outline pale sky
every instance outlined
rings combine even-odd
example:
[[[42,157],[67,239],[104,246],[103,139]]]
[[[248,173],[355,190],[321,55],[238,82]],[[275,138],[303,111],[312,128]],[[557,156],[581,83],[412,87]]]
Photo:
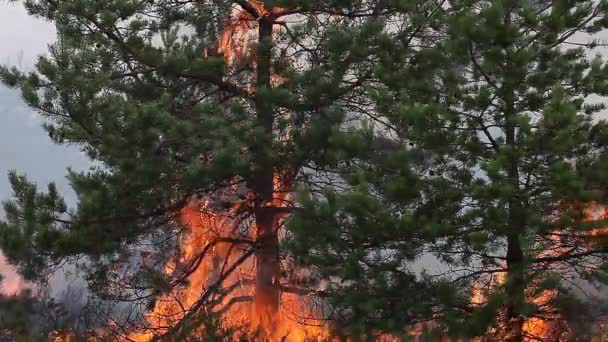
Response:
[[[88,167],[87,159],[74,147],[59,146],[52,143],[41,126],[41,121],[34,112],[25,105],[16,90],[12,90],[0,85],[0,201],[8,199],[12,194],[7,178],[7,172],[12,169],[26,174],[44,189],[48,182],[55,181],[69,203],[75,203],[75,197],[65,178],[66,167],[71,166],[76,169],[82,170]],[[14,65],[26,70],[31,69],[39,55],[47,52],[48,46],[55,38],[54,26],[49,23],[29,17],[20,3],[9,4],[5,1],[0,0],[0,64]],[[23,285],[12,268],[6,264],[2,255],[0,255],[0,273],[5,277],[0,292],[13,293]],[[62,273],[52,280],[54,290],[62,289],[66,286]],[[0,215],[3,215],[1,208]]]
[[[11,168],[25,173],[43,187],[50,181],[55,181],[61,190],[68,192],[68,200],[73,203],[75,198],[69,191],[69,187],[64,177],[66,166],[72,166],[77,169],[85,169],[87,165],[86,158],[74,147],[59,146],[52,144],[50,140],[42,128],[40,119],[23,102],[19,95],[18,91],[12,90],[0,85],[0,115],[2,119],[0,127],[0,201],[8,198],[11,194],[6,175]],[[15,65],[26,70],[31,68],[40,54],[46,53],[48,46],[55,38],[55,33],[53,25],[47,22],[29,17],[20,3],[10,3],[0,0],[0,64]]]

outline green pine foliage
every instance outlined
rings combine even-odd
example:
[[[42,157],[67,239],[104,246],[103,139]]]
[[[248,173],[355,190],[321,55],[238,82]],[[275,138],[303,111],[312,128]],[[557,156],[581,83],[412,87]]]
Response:
[[[494,1],[453,1],[444,4],[442,14],[435,27],[442,32],[434,48],[406,49],[392,48],[374,70],[380,82],[370,89],[377,113],[374,133],[390,141],[359,155],[342,170],[344,189],[330,189],[318,196],[305,189],[301,195],[303,210],[291,222],[294,250],[303,264],[318,267],[323,276],[335,280],[329,288],[337,303],[368,329],[385,329],[416,306],[405,307],[399,303],[424,293],[425,287],[408,288],[413,272],[410,261],[425,253],[437,255],[451,275],[443,279],[459,289],[456,296],[442,296],[436,307],[427,307],[452,336],[477,336],[496,330],[500,339],[519,341],[526,337],[521,325],[531,316],[553,320],[561,298],[570,296],[574,285],[586,281],[596,284],[604,283],[608,249],[601,238],[580,237],[607,224],[602,216],[590,217],[584,211],[593,204],[606,204],[606,122],[602,120],[608,73],[605,58],[599,55],[597,34],[606,28],[608,4],[604,1],[535,1],[500,0]],[[467,290],[504,272],[507,276],[481,307],[466,305]],[[552,304],[540,307],[531,300],[545,289],[555,289],[558,294]]]

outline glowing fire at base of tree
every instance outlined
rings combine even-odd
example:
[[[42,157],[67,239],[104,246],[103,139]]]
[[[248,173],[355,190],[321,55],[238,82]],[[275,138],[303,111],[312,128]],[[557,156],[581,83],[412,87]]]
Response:
[[[555,305],[559,294],[558,288],[549,288],[538,291],[539,285],[529,285],[527,291],[527,301],[543,314],[529,317],[525,319],[522,326],[524,341],[567,341],[571,332]],[[489,291],[496,287],[503,286],[507,280],[507,272],[494,273],[489,279],[480,280],[474,285],[471,295],[471,303],[477,306],[484,305],[487,301]],[[583,232],[572,231],[569,237],[577,240],[584,250],[593,250],[599,242],[604,244],[603,240],[608,232],[608,228],[598,228]],[[573,251],[563,246],[560,234],[550,235],[548,247],[539,254],[537,258],[553,258],[566,257]],[[608,210],[599,206],[595,202],[585,206],[583,213],[586,221],[591,222],[607,218]],[[504,338],[508,332],[496,331],[490,331],[489,335]],[[487,341],[486,337],[476,339],[480,341]]]
[[[558,316],[554,314],[554,317],[531,317],[525,320],[522,328],[525,341],[537,341],[549,338],[556,338],[556,335],[560,335],[563,331],[562,327],[557,327],[560,321]],[[480,282],[474,286],[471,296],[471,304],[478,306],[485,305],[488,298],[488,291],[492,291],[492,287],[498,287],[504,285],[506,278],[506,272],[495,273],[489,280],[482,283]],[[552,301],[554,301],[558,292],[554,289],[547,289],[538,294],[528,294],[528,300],[538,308],[546,308],[551,306]],[[498,329],[491,329],[488,333],[489,337],[479,337],[474,340],[480,342],[492,340],[498,336],[503,339],[509,332],[500,331],[500,325]],[[499,323],[502,318],[498,317]]]
[[[303,341],[309,338],[321,339],[328,336],[327,328],[317,319],[318,313],[313,312],[299,295],[284,293],[281,297],[280,310],[270,323],[263,319],[264,314],[256,313],[256,306],[252,305],[255,295],[254,290],[255,260],[251,255],[251,238],[238,232],[239,223],[229,212],[236,213],[239,209],[217,214],[207,211],[208,204],[194,202],[181,212],[181,220],[188,228],[187,235],[182,242],[182,252],[177,263],[173,261],[167,265],[165,271],[169,273],[184,272],[178,265],[185,265],[187,274],[185,286],[180,286],[174,291],[157,300],[154,309],[146,316],[151,327],[150,332],[129,337],[137,341],[148,341],[155,335],[161,335],[167,332],[169,327],[176,327],[183,323],[188,316],[196,314],[198,310],[221,314],[220,324],[226,329],[235,328],[238,332],[233,333],[236,340],[242,335],[264,335],[268,340],[293,341]]]

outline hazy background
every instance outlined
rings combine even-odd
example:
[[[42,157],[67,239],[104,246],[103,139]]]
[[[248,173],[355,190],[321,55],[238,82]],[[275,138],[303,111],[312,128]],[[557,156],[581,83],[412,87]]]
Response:
[[[70,166],[76,169],[86,169],[88,164],[85,156],[75,147],[53,145],[41,126],[41,119],[25,105],[18,92],[0,85],[0,201],[7,199],[12,195],[6,174],[11,168],[25,174],[44,188],[48,182],[55,181],[70,205],[75,203],[75,197],[65,178],[66,167]],[[53,42],[56,36],[54,26],[50,23],[28,16],[20,3],[10,3],[0,0],[0,64],[14,65],[25,70],[31,70],[39,55],[47,52],[49,43]],[[7,292],[12,292],[20,286],[19,280],[9,266],[4,263],[4,259],[0,254],[0,271],[5,277],[2,288]],[[0,208],[0,216],[4,214]],[[58,279],[54,282],[63,282]]]

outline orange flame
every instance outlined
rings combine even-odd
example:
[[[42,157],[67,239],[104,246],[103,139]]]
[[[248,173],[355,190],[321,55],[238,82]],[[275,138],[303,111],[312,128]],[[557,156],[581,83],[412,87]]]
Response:
[[[9,296],[17,294],[27,287],[26,284],[13,267],[9,264],[4,255],[0,251],[0,273],[3,277],[0,289],[0,294]]]
[[[560,337],[567,333],[568,329],[560,318],[559,313],[553,313],[545,317],[531,317],[525,320],[523,324],[524,341],[540,341],[548,339],[555,340],[561,340]],[[506,272],[501,272],[494,275],[494,278],[489,281],[479,281],[473,286],[470,300],[472,305],[483,305],[487,299],[486,292],[491,286],[502,285],[506,280]],[[608,226],[587,231],[577,232],[572,232],[571,236],[576,239],[580,239],[581,246],[584,248],[594,248],[593,244],[602,243],[608,236]],[[538,293],[529,295],[529,300],[537,307],[551,309],[558,294],[558,289],[546,289]],[[540,253],[537,257],[548,257],[565,256],[570,252],[568,248],[561,246],[560,235],[556,234],[549,237],[549,245],[546,250]],[[608,218],[608,208],[603,207],[595,203],[585,204],[583,211],[583,221],[589,222]],[[528,292],[533,292],[535,288],[531,288]]]
[[[551,337],[556,331],[554,327],[554,322],[558,317],[530,317],[525,320],[522,328],[524,340],[529,342],[536,341]],[[475,306],[481,306],[485,304],[487,300],[487,291],[491,291],[491,287],[503,285],[506,281],[507,276],[507,272],[498,272],[485,281],[479,280],[472,289],[470,303]],[[552,301],[557,297],[557,290],[553,289],[547,289],[538,294],[532,294],[528,295],[530,301],[538,307],[545,307],[550,306]],[[485,337],[474,339],[477,341],[485,341]]]
[[[247,241],[255,231],[255,226],[251,222],[248,231],[241,232],[236,229],[241,222],[236,219],[243,203],[214,214],[209,200],[195,201],[181,211],[180,220],[189,230],[181,243],[182,249],[179,259],[169,262],[164,269],[166,273],[180,272],[178,265],[195,265],[187,277],[187,285],[176,290],[158,300],[153,310],[148,314],[147,319],[156,334],[167,333],[167,327],[175,325],[187,315],[190,309],[196,306],[199,299],[219,278],[224,276],[223,270],[238,262],[241,257],[245,256],[246,249],[234,242],[239,240]],[[251,285],[255,272],[255,263],[253,258],[247,258],[244,262],[240,263],[234,272],[225,277],[223,289],[215,300],[210,300],[204,309],[222,312],[221,323],[225,328],[248,326],[248,333],[254,333],[260,329],[269,341],[304,341],[311,338],[326,338],[328,335],[325,326],[312,326],[309,321],[296,321],[289,316],[291,312],[314,315],[297,295],[283,294],[280,313],[272,327],[265,326],[260,314],[255,312],[255,308],[251,303],[254,293]],[[279,195],[273,200],[275,206],[283,206],[290,193],[277,191]],[[152,332],[131,336],[130,339],[137,341],[149,341],[153,336]],[[278,180],[275,185],[277,189],[281,187]],[[235,340],[240,336],[234,336]]]

